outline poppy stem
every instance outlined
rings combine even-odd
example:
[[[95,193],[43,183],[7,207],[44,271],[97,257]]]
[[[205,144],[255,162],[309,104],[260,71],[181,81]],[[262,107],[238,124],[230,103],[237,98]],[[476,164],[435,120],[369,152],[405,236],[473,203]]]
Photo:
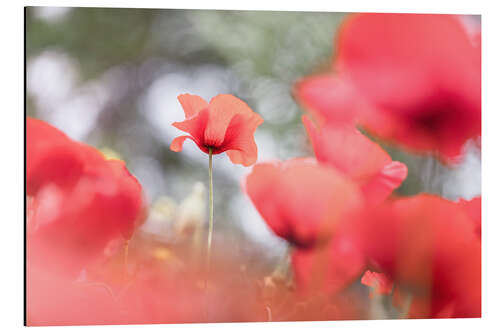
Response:
[[[213,152],[211,146],[209,149],[209,226],[207,244],[207,263],[206,261],[207,269],[207,274],[210,268],[211,252],[211,248],[213,229],[213,217],[214,213],[213,192],[213,177],[212,158]]]
[[[212,178],[213,173],[212,164],[212,159],[213,151],[211,147],[207,149],[209,149],[209,226],[207,244],[206,260],[205,273],[205,303],[206,301],[205,308],[205,316],[207,323],[209,320],[209,311],[208,288],[208,277],[210,269],[211,251],[211,246],[213,230],[213,182]]]

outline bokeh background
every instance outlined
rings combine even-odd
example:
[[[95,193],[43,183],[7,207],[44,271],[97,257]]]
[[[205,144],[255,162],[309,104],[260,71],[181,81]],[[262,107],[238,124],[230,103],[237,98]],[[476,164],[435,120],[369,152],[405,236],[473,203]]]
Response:
[[[259,151],[258,161],[313,155],[300,118],[302,111],[292,96],[292,83],[304,76],[329,68],[332,57],[334,36],[346,13],[240,11],[92,8],[31,7],[26,10],[27,115],[44,120],[61,129],[72,138],[93,145],[105,153],[125,160],[129,169],[139,180],[151,205],[151,213],[143,231],[168,237],[168,223],[172,216],[197,215],[206,223],[207,156],[189,141],[180,154],[169,150],[172,139],[182,133],[170,125],[185,118],[176,96],[182,93],[198,94],[207,100],[220,93],[234,94],[245,101],[265,119],[255,136]],[[286,245],[270,231],[241,189],[241,179],[250,169],[230,163],[226,154],[214,156],[215,210],[215,242],[231,242],[247,260],[257,262],[277,260],[284,252]],[[481,152],[472,144],[465,146],[463,163],[453,168],[445,167],[432,157],[411,155],[380,142],[393,158],[408,164],[409,177],[397,191],[401,196],[423,192],[437,193],[450,199],[464,198],[469,199],[481,193]],[[480,17],[463,16],[465,25],[480,25]]]

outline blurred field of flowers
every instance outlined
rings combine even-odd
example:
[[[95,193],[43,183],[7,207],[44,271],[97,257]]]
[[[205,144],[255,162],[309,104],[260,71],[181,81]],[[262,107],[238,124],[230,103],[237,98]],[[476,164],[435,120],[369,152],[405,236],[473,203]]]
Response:
[[[29,7],[26,12],[27,90],[27,325],[55,325],[416,318],[481,317],[481,21],[477,16],[410,15],[146,9]],[[214,151],[213,164],[215,225],[210,268],[206,267],[207,230],[209,217],[208,153]],[[193,137],[194,142],[172,143],[184,131]],[[224,113],[225,122],[210,116]]]

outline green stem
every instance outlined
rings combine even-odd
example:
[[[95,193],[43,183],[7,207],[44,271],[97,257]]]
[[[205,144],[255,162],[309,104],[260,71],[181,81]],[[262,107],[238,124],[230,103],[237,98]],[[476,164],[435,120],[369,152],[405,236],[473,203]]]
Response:
[[[212,157],[213,153],[211,148],[209,148],[209,226],[207,244],[207,263],[206,261],[207,269],[207,273],[210,267],[211,253],[211,248],[213,229],[213,215],[214,211],[213,194],[213,178]]]
[[[210,271],[211,249],[212,238],[213,230],[213,179],[212,181],[213,176],[212,161],[213,150],[210,146],[209,151],[209,226],[207,244],[206,258],[205,277],[205,318],[208,323],[209,319],[209,310],[208,287],[208,276]]]

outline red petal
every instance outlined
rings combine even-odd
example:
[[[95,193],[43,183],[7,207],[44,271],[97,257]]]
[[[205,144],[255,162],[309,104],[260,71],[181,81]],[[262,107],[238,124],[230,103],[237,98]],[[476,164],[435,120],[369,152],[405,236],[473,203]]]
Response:
[[[391,158],[380,146],[373,142],[353,127],[344,126],[340,127],[324,126],[319,130],[305,115],[302,119],[311,140],[317,159],[321,162],[329,165],[344,173],[356,181],[362,183],[369,181],[383,169],[387,164],[391,163]]]
[[[141,185],[138,181],[129,171],[126,167],[125,162],[118,160],[109,160],[107,162],[111,169],[119,185],[118,195],[115,201],[118,201],[117,215],[116,219],[120,225],[121,232],[125,239],[130,239],[135,229],[145,222],[145,216],[140,216],[145,212],[142,210],[146,209]],[[133,222],[129,225],[122,223],[122,221],[130,221]]]
[[[364,255],[356,239],[355,235],[341,228],[334,235],[329,244],[320,248],[304,249],[298,249],[293,252],[292,259],[292,263],[297,286],[301,293],[307,293],[318,289],[329,294],[336,293],[342,290],[355,281],[361,274],[365,268],[365,260]]]
[[[348,214],[360,205],[360,196],[356,186],[347,179],[330,168],[312,164],[306,160],[301,160],[293,163],[287,163],[283,165],[261,164],[256,165],[246,180],[247,192],[259,212],[277,235],[298,246],[307,247],[330,237],[338,222]]]
[[[395,161],[393,161],[385,166],[381,171],[362,187],[363,193],[367,202],[371,204],[376,204],[380,203],[390,196],[394,189],[400,186],[403,181],[407,176],[408,170],[405,164]]]
[[[105,256],[104,251],[109,242],[129,237],[141,221],[139,219],[143,208],[142,189],[137,180],[126,169],[124,162],[116,160],[105,160],[103,156],[97,149],[69,139],[58,130],[45,123],[28,119],[27,147],[30,147],[27,162],[28,177],[27,190],[33,197],[30,202],[30,213],[28,217],[27,255],[30,265],[39,265],[48,269],[74,275],[84,268]]]
[[[304,107],[313,114],[320,121],[325,121],[330,124],[347,124],[352,123],[370,106],[362,100],[362,96],[357,93],[352,85],[348,83],[346,79],[341,79],[337,76],[332,74],[319,75],[308,77],[298,82],[294,88],[294,94]]]
[[[408,99],[415,100],[433,88],[427,86],[439,80],[448,80],[445,82],[463,88],[473,84],[459,75],[465,75],[470,79],[474,78],[475,90],[480,81],[480,72],[476,71],[480,63],[480,56],[473,46],[463,26],[457,17],[450,15],[388,14],[358,14],[350,17],[343,26],[338,37],[338,64],[342,71],[346,71],[360,89],[374,101],[380,101],[385,106],[401,104],[406,105]],[[457,82],[448,81],[453,75]]]
[[[172,142],[170,146],[170,149],[175,152],[179,152],[182,151],[183,145],[185,140],[188,139],[195,141],[191,136],[179,136],[181,137],[176,137]]]
[[[358,92],[374,105],[373,109],[365,113],[363,123],[368,129],[378,135],[403,145],[418,152],[438,152],[444,160],[454,161],[460,154],[462,145],[469,139],[481,134],[481,73],[480,50],[474,46],[458,18],[451,15],[383,14],[358,14],[350,17],[340,31],[338,41],[337,68],[356,88]]]
[[[245,117],[249,117],[253,114],[255,114],[246,103],[232,95],[222,94],[215,97],[210,101],[209,106],[210,113],[204,136],[205,141],[208,146],[220,147],[224,141],[227,129],[231,121],[236,114],[240,114]]]
[[[469,200],[465,200],[463,199],[459,200],[458,205],[462,207],[469,216],[470,217],[472,222],[474,223],[476,232],[480,238],[481,236],[481,204],[482,198],[483,197],[479,196]]]
[[[186,119],[194,116],[204,109],[208,108],[208,103],[202,98],[200,96],[188,94],[182,94],[177,97],[182,106],[185,113]]]
[[[414,197],[401,199],[386,203],[382,208],[367,213],[362,226],[359,230],[363,232],[365,252],[373,268],[386,274],[397,284],[413,290],[415,294],[422,295],[430,306],[431,316],[435,316],[451,303],[454,303],[453,316],[480,316],[481,292],[481,244],[474,232],[473,225],[467,215],[454,203],[436,196],[428,195],[419,195]]]
[[[254,133],[258,126],[262,124],[263,120],[258,114],[252,112],[250,115],[243,115],[239,114],[234,116],[227,128],[224,141],[219,149],[221,151],[228,150],[227,153],[233,163],[237,164],[241,164],[245,166],[250,166],[256,162],[258,150],[254,138]]]
[[[279,200],[279,192],[278,183],[280,172],[279,165],[270,163],[260,163],[253,166],[252,171],[244,180],[244,187],[247,194],[263,218],[272,230],[277,234],[286,234],[287,225],[282,221],[280,209],[277,203]],[[271,193],[277,194],[272,198]]]
[[[192,117],[187,119],[182,122],[174,122],[172,125],[182,131],[189,133],[198,146],[205,146],[204,135],[205,130],[207,126],[209,117],[209,113],[208,109],[204,109]]]
[[[45,185],[51,183],[55,183],[61,186],[70,186],[74,185],[83,170],[85,161],[81,153],[77,148],[73,141],[68,138],[65,134],[54,127],[40,120],[28,117],[26,121],[26,145],[27,149],[26,154],[26,165],[27,191],[28,195],[35,195],[38,190]]]

